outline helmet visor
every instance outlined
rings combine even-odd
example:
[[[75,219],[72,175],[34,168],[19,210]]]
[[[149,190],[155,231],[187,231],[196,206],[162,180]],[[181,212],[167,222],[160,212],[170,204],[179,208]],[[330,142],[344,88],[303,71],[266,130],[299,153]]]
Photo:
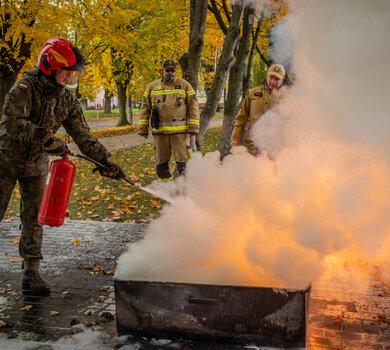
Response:
[[[70,89],[76,89],[78,85],[79,79],[80,79],[81,73],[80,71],[66,71],[68,74],[68,78],[64,86]]]

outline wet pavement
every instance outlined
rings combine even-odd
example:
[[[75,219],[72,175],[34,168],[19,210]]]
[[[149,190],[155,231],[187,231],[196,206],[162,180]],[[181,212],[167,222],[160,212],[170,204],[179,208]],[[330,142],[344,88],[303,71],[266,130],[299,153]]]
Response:
[[[19,220],[8,223],[1,222],[0,243],[2,247],[0,255],[0,317],[1,323],[0,334],[10,339],[37,342],[56,341],[87,329],[100,329],[105,335],[104,342],[112,348],[116,345],[115,311],[113,283],[112,278],[118,256],[126,250],[126,245],[141,239],[146,224],[131,224],[70,221],[57,228],[44,227],[43,258],[41,265],[41,274],[51,287],[50,297],[24,297],[21,291],[22,272],[17,249],[17,239],[19,235]]]
[[[77,348],[90,349],[185,349],[237,349],[245,347],[222,344],[198,343],[180,340],[160,340],[129,336],[116,337],[115,306],[113,284],[113,274],[118,257],[126,250],[127,245],[142,239],[147,225],[137,224],[82,221],[69,221],[59,228],[44,227],[43,260],[41,266],[42,275],[52,287],[50,297],[24,297],[20,288],[22,272],[17,249],[17,239],[19,235],[19,220],[1,223],[0,243],[2,247],[0,257],[0,349],[73,349]],[[342,272],[330,281],[320,281],[313,283],[311,296],[309,302],[309,316],[307,342],[307,349],[371,349],[390,350],[390,303],[389,282],[382,276],[365,281],[369,289],[359,289]],[[80,333],[87,344],[81,345]],[[95,339],[89,338],[95,332]],[[29,344],[39,347],[25,347]]]

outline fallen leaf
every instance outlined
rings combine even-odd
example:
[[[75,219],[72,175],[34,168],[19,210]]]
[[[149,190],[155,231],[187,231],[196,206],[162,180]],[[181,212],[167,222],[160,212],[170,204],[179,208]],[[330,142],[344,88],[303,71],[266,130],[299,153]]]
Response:
[[[57,316],[59,313],[60,312],[54,311],[50,311],[50,315],[53,316]]]
[[[99,296],[98,298],[98,302],[101,303],[105,300],[105,297],[103,296]]]
[[[73,241],[72,244],[75,245],[80,244],[80,239],[77,239]]]
[[[114,209],[114,204],[111,204],[107,206],[109,207],[105,208],[111,210]]]
[[[77,268],[80,269],[82,269],[83,268],[83,264],[77,264]]]
[[[33,305],[27,305],[24,307],[20,309],[22,310],[26,310],[27,311],[31,309],[32,309]]]
[[[5,293],[12,291],[12,289],[10,288],[5,288],[4,290],[4,294]]]
[[[5,326],[6,324],[4,321],[0,320],[0,328]]]
[[[105,260],[111,260],[113,258],[109,257],[105,257]]]
[[[12,258],[8,260],[11,262],[20,262],[23,260],[20,258]]]
[[[18,237],[14,237],[13,239],[12,237],[12,241],[14,244],[18,244],[20,240],[20,238]]]

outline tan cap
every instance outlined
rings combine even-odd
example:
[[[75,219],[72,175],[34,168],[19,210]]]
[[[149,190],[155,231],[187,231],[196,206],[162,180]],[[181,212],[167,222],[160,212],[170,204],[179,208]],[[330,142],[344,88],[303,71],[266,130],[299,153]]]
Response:
[[[273,64],[269,67],[268,71],[268,75],[269,74],[273,75],[281,79],[284,79],[285,75],[285,71],[284,67],[280,64]]]

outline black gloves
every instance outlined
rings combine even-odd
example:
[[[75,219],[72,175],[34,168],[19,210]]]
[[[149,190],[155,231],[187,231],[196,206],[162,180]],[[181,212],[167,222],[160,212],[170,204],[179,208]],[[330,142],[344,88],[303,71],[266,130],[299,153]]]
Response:
[[[100,167],[96,167],[92,172],[99,171],[100,175],[103,176],[118,180],[126,176],[120,166],[111,160],[111,158],[106,158],[105,160],[101,162],[105,167],[104,168]]]
[[[68,149],[66,145],[62,140],[55,137],[54,137],[52,132],[50,131],[44,138],[42,142],[42,146],[43,152],[50,155],[63,156],[66,154],[66,150]]]

